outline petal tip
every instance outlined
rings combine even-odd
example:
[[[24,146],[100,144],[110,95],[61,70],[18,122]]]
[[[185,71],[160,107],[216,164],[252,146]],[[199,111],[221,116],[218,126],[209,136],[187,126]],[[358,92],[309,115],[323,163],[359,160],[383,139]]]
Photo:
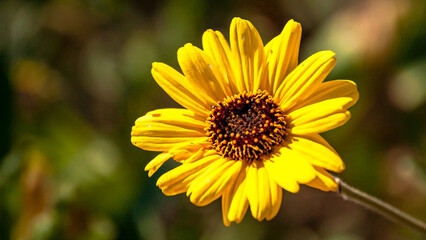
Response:
[[[335,59],[334,57],[336,54],[336,53],[330,50],[325,50],[321,52],[326,56],[330,58]]]
[[[234,22],[235,23],[239,21],[244,21],[242,18],[238,17],[234,17],[231,22],[231,26]]]
[[[249,27],[249,28],[253,27],[252,23],[249,20],[243,19],[239,17],[234,17],[231,23],[231,30],[234,27],[239,27],[237,28],[245,27]]]
[[[337,171],[339,173],[345,170],[345,168],[346,168],[344,163],[342,160],[341,165],[338,166]]]
[[[157,180],[156,185],[157,186],[161,189],[161,184],[163,183],[163,179],[161,177]]]
[[[293,31],[301,27],[301,24],[293,19],[291,19],[285,24],[288,25],[292,26]]]

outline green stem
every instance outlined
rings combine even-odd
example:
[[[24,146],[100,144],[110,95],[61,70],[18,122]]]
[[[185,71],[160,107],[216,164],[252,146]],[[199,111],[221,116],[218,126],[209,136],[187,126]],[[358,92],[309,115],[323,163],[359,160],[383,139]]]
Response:
[[[387,218],[406,225],[426,234],[426,223],[423,222],[407,214],[383,201],[378,199],[350,186],[344,182],[339,178],[335,177],[336,181],[339,186],[337,193],[341,197],[345,200],[348,200],[363,206],[376,212]]]

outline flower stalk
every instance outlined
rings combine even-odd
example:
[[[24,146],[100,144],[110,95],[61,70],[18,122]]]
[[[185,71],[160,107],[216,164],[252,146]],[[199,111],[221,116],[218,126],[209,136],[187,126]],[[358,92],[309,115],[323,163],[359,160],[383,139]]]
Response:
[[[351,186],[344,182],[339,178],[335,177],[337,183],[339,187],[337,191],[338,195],[345,200],[350,201],[365,207],[387,218],[399,223],[404,224],[421,232],[426,234],[426,223],[398,209],[383,201],[365,193]]]

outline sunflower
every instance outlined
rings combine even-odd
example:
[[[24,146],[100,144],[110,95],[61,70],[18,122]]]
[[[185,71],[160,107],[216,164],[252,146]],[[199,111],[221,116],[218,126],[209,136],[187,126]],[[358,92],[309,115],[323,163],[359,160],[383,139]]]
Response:
[[[280,34],[264,45],[256,29],[249,21],[234,17],[231,24],[229,43],[219,31],[207,30],[202,37],[203,50],[188,43],[178,50],[178,61],[183,74],[163,63],[153,63],[152,76],[164,91],[185,109],[160,109],[152,111],[137,119],[131,133],[131,140],[134,145],[145,150],[162,152],[147,164],[145,169],[151,177],[163,163],[171,158],[182,164],[158,178],[157,185],[165,195],[174,195],[186,192],[192,203],[198,206],[204,206],[221,197],[223,221],[227,227],[232,222],[240,223],[250,206],[253,217],[260,221],[272,219],[279,211],[282,200],[282,188],[292,193],[298,193],[300,183],[325,191],[337,191],[336,181],[327,171],[340,172],[344,170],[344,163],[336,152],[319,134],[342,125],[351,117],[347,109],[357,101],[358,95],[356,84],[348,80],[323,81],[337,62],[332,51],[322,51],[314,54],[298,65],[301,25],[291,19]]]

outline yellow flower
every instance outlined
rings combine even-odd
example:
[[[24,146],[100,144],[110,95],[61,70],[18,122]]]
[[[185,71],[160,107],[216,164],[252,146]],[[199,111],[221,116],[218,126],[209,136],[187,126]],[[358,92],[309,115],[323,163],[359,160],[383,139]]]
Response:
[[[304,184],[325,191],[334,191],[338,188],[335,180],[326,170],[340,172],[344,170],[344,164],[336,152],[319,134],[342,125],[350,118],[350,112],[346,110],[358,100],[357,84],[347,80],[323,81],[336,63],[333,51],[323,51],[316,53],[298,65],[298,58],[301,33],[301,25],[290,19],[281,33],[264,46],[258,32],[250,22],[239,18],[233,18],[230,29],[230,45],[219,31],[207,30],[202,37],[203,50],[188,44],[178,50],[178,61],[183,74],[162,63],[153,63],[152,74],[157,83],[177,102],[187,109],[160,109],[149,112],[137,120],[131,134],[131,140],[134,145],[146,150],[162,152],[148,163],[145,169],[150,176],[166,161],[171,158],[182,164],[158,178],[157,184],[166,195],[174,195],[186,192],[192,203],[198,206],[204,206],[221,197],[224,225],[229,226],[231,222],[241,222],[249,206],[253,217],[260,221],[272,219],[278,213],[282,200],[282,188],[293,193],[299,192],[299,184]]]

